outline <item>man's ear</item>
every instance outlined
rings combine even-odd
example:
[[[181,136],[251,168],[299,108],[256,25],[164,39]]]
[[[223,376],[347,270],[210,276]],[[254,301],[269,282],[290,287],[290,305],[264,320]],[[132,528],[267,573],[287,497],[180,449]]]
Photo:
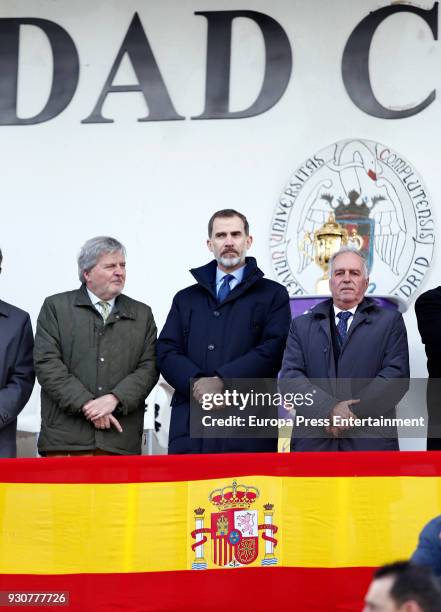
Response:
[[[253,238],[250,234],[247,238],[246,245],[247,250],[249,250],[251,247],[253,242]]]
[[[211,239],[207,239],[207,247],[211,253],[212,251],[213,253],[213,247]]]

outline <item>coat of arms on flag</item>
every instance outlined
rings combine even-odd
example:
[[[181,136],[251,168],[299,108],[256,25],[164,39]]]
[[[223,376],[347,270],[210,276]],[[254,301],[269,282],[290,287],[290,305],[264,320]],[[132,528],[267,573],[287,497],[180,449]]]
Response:
[[[231,485],[216,489],[209,494],[208,498],[217,511],[210,513],[209,526],[205,527],[205,508],[199,507],[194,510],[195,529],[190,534],[195,541],[191,547],[195,555],[191,569],[207,569],[206,553],[205,548],[209,546],[207,534],[211,535],[211,558],[214,565],[221,567],[236,567],[257,564],[259,557],[259,531],[261,531],[264,548],[264,552],[260,562],[262,566],[278,564],[278,560],[275,555],[277,526],[273,522],[274,504],[266,503],[263,507],[263,522],[259,524],[259,512],[254,505],[260,496],[259,489],[253,486],[240,484],[233,480]]]

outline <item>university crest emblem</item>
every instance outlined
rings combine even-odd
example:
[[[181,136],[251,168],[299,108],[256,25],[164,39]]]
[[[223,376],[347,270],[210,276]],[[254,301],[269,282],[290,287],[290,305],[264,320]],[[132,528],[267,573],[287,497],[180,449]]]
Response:
[[[330,255],[344,245],[361,250],[368,263],[370,282],[368,293],[395,296],[407,303],[417,290],[429,268],[433,252],[435,237],[435,226],[430,197],[422,178],[413,165],[390,147],[363,138],[336,142],[312,156],[294,171],[274,210],[270,238],[270,248],[275,278],[286,286],[291,296],[329,294],[326,265]],[[326,274],[320,279],[323,270]]]
[[[277,526],[273,523],[274,505],[269,502],[263,506],[263,523],[259,523],[259,511],[254,507],[260,495],[259,490],[253,486],[238,484],[234,480],[232,484],[212,491],[207,497],[216,510],[210,514],[209,526],[205,527],[205,509],[200,507],[194,510],[195,529],[191,533],[191,537],[195,540],[191,547],[195,555],[192,565],[192,569],[206,569],[207,565],[205,548],[208,544],[208,534],[211,540],[211,558],[213,565],[221,567],[235,567],[251,565],[258,562],[259,554],[259,532],[260,530],[264,546],[264,553],[260,562],[261,566],[270,565],[275,565],[279,562],[275,555]]]

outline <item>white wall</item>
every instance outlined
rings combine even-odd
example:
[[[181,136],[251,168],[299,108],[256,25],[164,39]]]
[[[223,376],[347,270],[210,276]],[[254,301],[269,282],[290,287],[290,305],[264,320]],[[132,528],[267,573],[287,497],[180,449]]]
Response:
[[[438,155],[441,127],[439,96],[426,110],[408,119],[388,120],[371,117],[356,107],[345,91],[341,75],[341,58],[346,41],[357,24],[370,12],[384,5],[377,0],[288,0],[239,2],[230,0],[96,1],[2,0],[0,17],[38,17],[52,20],[67,30],[75,43],[80,56],[80,80],[74,99],[62,113],[44,124],[0,127],[1,201],[0,243],[4,253],[4,270],[0,279],[0,297],[30,311],[34,325],[44,296],[78,286],[75,257],[83,241],[97,234],[115,235],[128,247],[127,294],[151,304],[159,327],[163,324],[174,292],[193,281],[187,270],[210,260],[205,245],[207,220],[214,210],[231,206],[247,214],[255,240],[252,253],[268,276],[273,277],[269,246],[269,230],[274,207],[293,170],[311,155],[338,140],[361,137],[388,145],[410,160],[424,180],[434,205],[441,199]],[[261,115],[245,119],[197,121],[188,119],[204,109],[207,21],[194,11],[257,10],[273,17],[286,31],[293,50],[293,69],[287,91],[275,106]],[[418,103],[441,84],[440,48],[425,23],[413,15],[401,14],[385,21],[376,32],[371,51],[371,76],[376,96],[387,107],[401,107]],[[176,110],[186,121],[139,123],[136,118],[146,115],[146,103],[140,93],[109,94],[103,114],[114,119],[114,124],[80,124],[92,111],[134,13],[138,12]],[[264,47],[258,27],[248,19],[238,19],[233,28],[231,109],[247,108],[257,96],[263,77]],[[20,43],[19,114],[30,117],[40,111],[49,92],[52,57],[47,39],[36,27],[22,27]],[[412,301],[405,317],[410,334],[412,376],[425,376],[425,358],[416,327]],[[20,421],[23,428],[38,427],[38,396],[36,392]],[[441,263],[436,249],[422,290],[438,285]],[[118,73],[117,83],[137,82],[127,60]],[[419,6],[432,7],[430,2],[419,2]]]

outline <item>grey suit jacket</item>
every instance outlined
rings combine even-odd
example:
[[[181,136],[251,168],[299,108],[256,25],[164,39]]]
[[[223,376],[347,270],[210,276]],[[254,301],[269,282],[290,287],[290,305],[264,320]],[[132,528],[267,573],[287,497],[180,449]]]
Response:
[[[16,457],[16,439],[17,417],[28,401],[34,385],[35,377],[33,363],[33,336],[30,318],[28,314],[20,309],[0,300],[0,458]]]

